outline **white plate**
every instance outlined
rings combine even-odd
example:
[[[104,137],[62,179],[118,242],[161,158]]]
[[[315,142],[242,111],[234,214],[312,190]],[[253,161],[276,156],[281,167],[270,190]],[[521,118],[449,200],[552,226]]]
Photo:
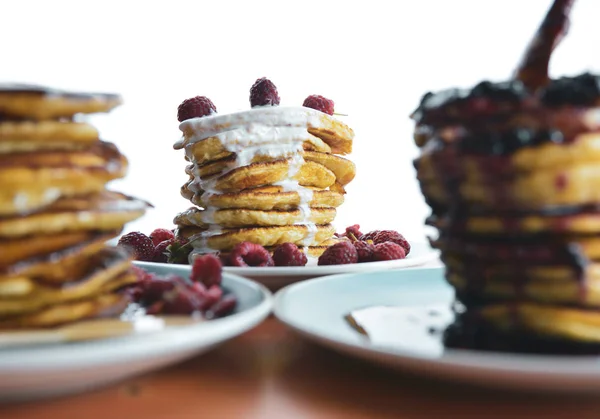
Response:
[[[402,334],[400,326],[395,337],[388,327],[388,337],[379,335],[376,343],[355,331],[344,318],[349,312],[375,306],[389,306],[404,307],[395,311],[409,310],[417,312],[429,306],[448,307],[455,295],[443,277],[443,268],[387,271],[332,276],[292,285],[278,292],[275,297],[274,313],[280,320],[306,337],[340,352],[371,361],[391,369],[409,370],[423,375],[481,385],[517,390],[571,393],[600,393],[600,356],[557,356],[525,355],[465,350],[444,350],[440,344],[425,345],[411,333]]]
[[[392,269],[410,268],[422,265],[435,260],[439,255],[439,251],[432,249],[427,243],[411,243],[411,251],[405,259],[397,260],[340,265],[318,266],[314,260],[312,264],[300,267],[224,267],[224,271],[230,273],[252,279],[266,286],[270,289],[275,290],[296,282],[318,277],[336,274]],[[165,265],[149,262],[137,262],[136,260],[135,264],[141,267],[157,265]]]
[[[216,345],[234,337],[254,327],[269,315],[272,304],[271,292],[259,284],[231,274],[223,274],[223,286],[238,298],[237,310],[229,316],[193,325],[167,329],[158,332],[97,341],[0,350],[0,401],[19,401],[65,395],[85,391],[119,381],[128,377],[164,367],[207,351]],[[146,268],[161,275],[168,273],[186,275],[187,271],[178,266],[171,266]]]

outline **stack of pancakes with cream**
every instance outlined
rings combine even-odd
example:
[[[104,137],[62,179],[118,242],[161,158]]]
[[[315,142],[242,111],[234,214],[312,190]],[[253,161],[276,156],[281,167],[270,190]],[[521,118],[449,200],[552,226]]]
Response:
[[[127,303],[127,297],[115,291],[137,280],[130,268],[130,257],[118,249],[106,247],[106,241],[119,235],[125,223],[144,215],[148,204],[105,189],[107,182],[125,176],[128,162],[113,144],[99,140],[99,132],[89,123],[75,121],[80,115],[109,111],[121,103],[119,95],[74,93],[27,85],[0,84],[0,328],[47,327],[87,318],[120,314]]]
[[[217,114],[185,120],[179,125],[184,137],[173,148],[184,149],[190,165],[185,168],[190,180],[181,188],[182,195],[196,205],[176,216],[174,222],[178,227],[178,235],[189,238],[194,249],[192,255],[218,252],[224,255],[240,242],[249,241],[271,249],[287,241],[296,244],[311,256],[317,257],[330,245],[335,242],[335,230],[331,223],[336,215],[336,208],[343,203],[346,185],[355,177],[355,164],[340,155],[351,153],[354,134],[351,128],[335,118],[317,110],[305,107],[263,106],[236,113],[221,115]]]
[[[600,121],[600,77],[588,74],[551,81],[536,93],[529,93],[520,81],[501,83],[484,82],[469,90],[451,90],[425,96],[413,117],[417,124],[415,139],[422,152],[415,162],[422,191],[433,212],[429,221],[440,233],[432,243],[441,250],[448,281],[455,289],[462,306],[458,321],[449,331],[449,339],[456,345],[539,351],[574,351],[600,348]]]

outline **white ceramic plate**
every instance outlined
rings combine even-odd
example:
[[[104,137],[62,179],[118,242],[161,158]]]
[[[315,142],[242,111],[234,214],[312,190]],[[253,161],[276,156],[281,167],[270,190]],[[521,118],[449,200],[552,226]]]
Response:
[[[419,316],[428,312],[431,308],[447,310],[455,294],[443,278],[443,268],[385,271],[331,276],[289,286],[275,294],[274,314],[286,324],[308,338],[342,353],[372,361],[387,368],[407,370],[428,376],[520,391],[576,393],[600,393],[600,356],[555,356],[525,355],[465,350],[444,350],[440,342],[429,334],[427,339],[414,327],[406,327],[410,324],[420,324]],[[379,318],[387,316],[397,322],[398,330],[370,328],[372,339],[358,333],[343,317],[357,309],[367,325],[375,310],[379,310]],[[400,313],[404,310],[408,313],[417,314],[417,319],[400,319]],[[381,307],[374,310],[370,307]]]
[[[0,350],[0,401],[19,401],[78,393],[119,381],[131,376],[155,370],[205,352],[219,344],[252,328],[269,315],[272,304],[272,296],[266,288],[256,283],[231,274],[223,274],[223,287],[237,296],[238,304],[235,312],[229,316],[188,326],[166,329],[162,331],[105,340]],[[186,275],[186,270],[174,265],[145,268],[162,275],[168,273]]]
[[[405,259],[397,260],[341,265],[318,266],[314,260],[305,266],[299,267],[224,267],[224,271],[230,273],[252,279],[264,285],[273,290],[278,289],[293,283],[304,280],[329,275],[356,272],[366,272],[379,270],[409,268],[419,266],[435,260],[439,255],[439,251],[432,249],[427,243],[411,243],[411,251]],[[134,262],[141,267],[159,265],[164,265],[148,262]]]

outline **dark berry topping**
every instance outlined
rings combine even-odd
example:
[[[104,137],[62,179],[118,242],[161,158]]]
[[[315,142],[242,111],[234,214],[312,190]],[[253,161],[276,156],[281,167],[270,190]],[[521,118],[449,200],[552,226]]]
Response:
[[[280,98],[276,87],[274,83],[267,78],[263,77],[256,80],[250,89],[250,103],[251,107],[264,106],[276,106],[280,104]]]
[[[556,107],[564,105],[583,106],[591,106],[598,102],[600,98],[600,76],[587,73],[574,77],[564,77],[553,81],[545,88],[541,92],[541,100],[543,104],[549,107]]]
[[[460,151],[471,154],[494,155],[509,155],[524,147],[531,147],[550,142],[559,144],[566,141],[561,131],[552,129],[536,130],[525,128],[511,129],[513,130],[495,131],[468,135],[457,142],[457,147]]]
[[[521,81],[513,81],[494,83],[487,81],[483,81],[471,89],[450,89],[434,93],[426,93],[422,98],[418,107],[411,116],[417,123],[429,123],[431,119],[435,119],[437,114],[447,117],[450,112],[457,118],[479,114],[489,114],[495,112],[505,104],[520,104],[528,95]]]
[[[191,118],[207,116],[217,112],[216,107],[211,100],[204,96],[197,96],[192,98],[184,100],[178,107],[178,121],[181,122]]]

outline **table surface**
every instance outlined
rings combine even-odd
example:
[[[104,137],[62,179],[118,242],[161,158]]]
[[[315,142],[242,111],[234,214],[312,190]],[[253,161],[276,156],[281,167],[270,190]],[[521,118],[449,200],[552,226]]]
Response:
[[[600,400],[596,398],[561,398],[499,392],[450,383],[438,382],[390,371],[341,355],[307,342],[272,317],[258,327],[210,352],[183,363],[94,392],[51,401],[0,407],[0,418],[86,419],[153,418],[181,419],[202,418],[292,419],[297,418],[412,418],[559,418],[580,419],[600,417]]]

